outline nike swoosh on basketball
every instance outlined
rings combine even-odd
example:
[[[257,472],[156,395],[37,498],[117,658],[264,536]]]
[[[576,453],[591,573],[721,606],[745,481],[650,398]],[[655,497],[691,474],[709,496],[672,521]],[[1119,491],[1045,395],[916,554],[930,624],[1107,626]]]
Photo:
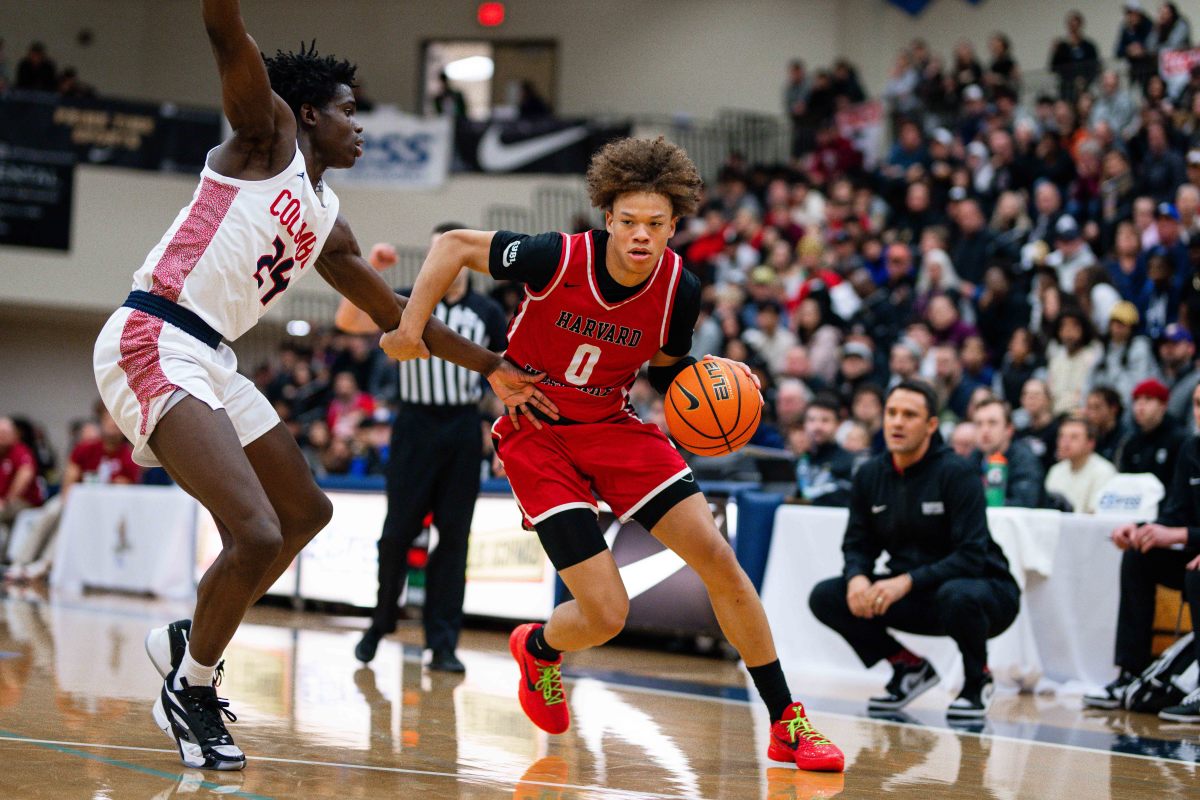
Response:
[[[689,404],[685,411],[691,411],[697,409],[699,406],[699,401],[688,389],[681,385],[677,388],[681,389],[680,390],[688,400]]]
[[[492,125],[484,133],[478,146],[477,157],[480,168],[487,172],[502,172],[514,170],[527,165],[570,145],[583,140],[588,136],[588,128],[583,125],[577,126],[531,138],[519,142],[505,143],[500,140],[500,126]]]

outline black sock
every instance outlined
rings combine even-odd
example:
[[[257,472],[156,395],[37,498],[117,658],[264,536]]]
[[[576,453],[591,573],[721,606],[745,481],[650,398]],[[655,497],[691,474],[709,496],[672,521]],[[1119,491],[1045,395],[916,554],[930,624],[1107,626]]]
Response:
[[[556,650],[548,645],[545,639],[544,632],[544,626],[540,626],[531,634],[527,640],[526,649],[535,659],[546,662],[552,662],[557,660],[561,655],[561,651]]]
[[[768,708],[772,721],[776,721],[782,718],[785,711],[792,702],[792,697],[779,661],[779,659],[761,666],[748,668],[749,673],[761,698]]]

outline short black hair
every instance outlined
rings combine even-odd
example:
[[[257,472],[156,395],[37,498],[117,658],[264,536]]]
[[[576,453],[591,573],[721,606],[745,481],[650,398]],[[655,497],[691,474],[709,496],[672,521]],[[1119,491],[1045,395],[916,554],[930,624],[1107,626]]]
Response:
[[[355,79],[356,65],[346,60],[340,60],[331,55],[322,56],[317,53],[314,39],[307,47],[301,43],[299,52],[286,52],[279,49],[274,57],[263,56],[273,91],[281,97],[298,117],[302,106],[308,104],[316,108],[322,108],[333,99],[339,86],[344,85],[352,89],[356,86]]]
[[[807,418],[807,410],[820,409],[831,412],[838,419],[841,413],[841,406],[832,398],[823,394],[818,396],[809,403],[804,414]]]
[[[454,230],[465,229],[467,226],[462,223],[451,221],[441,223],[434,227],[432,234],[444,234]]]
[[[925,381],[914,379],[907,379],[898,383],[889,390],[886,397],[888,399],[898,391],[906,391],[920,394],[924,399],[929,418],[937,415],[938,402],[935,390]]]
[[[1123,412],[1123,403],[1120,395],[1113,387],[1106,385],[1098,385],[1089,392],[1089,396],[1094,395],[1100,397],[1103,402],[1111,409],[1115,409],[1118,416]]]

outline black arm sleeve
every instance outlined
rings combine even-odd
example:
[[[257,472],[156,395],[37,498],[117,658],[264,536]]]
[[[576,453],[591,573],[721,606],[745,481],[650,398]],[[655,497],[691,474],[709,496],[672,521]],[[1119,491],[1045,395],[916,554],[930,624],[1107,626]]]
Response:
[[[667,355],[680,357],[690,354],[692,337],[700,309],[701,289],[699,278],[688,270],[684,269],[675,296],[667,338],[661,350]]]
[[[657,366],[651,365],[648,369],[648,379],[654,389],[660,394],[666,394],[675,378],[684,370],[697,362],[694,357],[686,356],[674,364],[666,366]]]
[[[482,298],[485,302],[482,309],[482,315],[485,325],[488,339],[487,348],[494,352],[501,352],[507,349],[507,326],[504,312],[500,305],[490,298]]]
[[[537,293],[543,290],[551,283],[558,268],[562,255],[563,235],[555,232],[532,235],[516,233],[511,231],[497,231],[494,235],[490,246],[489,259],[489,272],[494,279],[524,283]]]

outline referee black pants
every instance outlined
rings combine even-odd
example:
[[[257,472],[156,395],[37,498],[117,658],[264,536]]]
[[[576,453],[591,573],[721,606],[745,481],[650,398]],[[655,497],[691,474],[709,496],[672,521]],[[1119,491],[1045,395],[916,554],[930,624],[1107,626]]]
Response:
[[[840,576],[823,581],[815,586],[809,598],[810,608],[819,620],[842,635],[867,667],[899,652],[904,647],[888,632],[888,628],[921,635],[948,636],[955,641],[962,654],[965,678],[969,681],[981,678],[987,663],[987,640],[1004,632],[1014,621],[1019,609],[1019,589],[1014,580],[998,578],[958,578],[949,580],[935,588],[913,591],[892,605],[882,617],[863,619],[853,615],[848,606],[846,580]],[[874,581],[890,576],[874,576]]]
[[[398,601],[406,580],[408,551],[422,530],[424,517],[431,510],[439,538],[427,564],[423,619],[426,647],[438,651],[455,650],[461,629],[468,540],[476,500],[479,490],[483,438],[476,406],[442,407],[402,405],[393,426],[387,473],[388,510],[379,544],[378,596],[372,625],[381,633],[394,632],[399,612]]]
[[[1137,674],[1146,668],[1153,659],[1152,650],[1153,630],[1156,605],[1156,587],[1160,585],[1183,592],[1183,599],[1190,604],[1193,627],[1197,632],[1196,653],[1200,659],[1200,572],[1186,570],[1186,565],[1196,553],[1164,549],[1154,549],[1146,553],[1126,549],[1122,557],[1115,655],[1115,662],[1118,667]]]

